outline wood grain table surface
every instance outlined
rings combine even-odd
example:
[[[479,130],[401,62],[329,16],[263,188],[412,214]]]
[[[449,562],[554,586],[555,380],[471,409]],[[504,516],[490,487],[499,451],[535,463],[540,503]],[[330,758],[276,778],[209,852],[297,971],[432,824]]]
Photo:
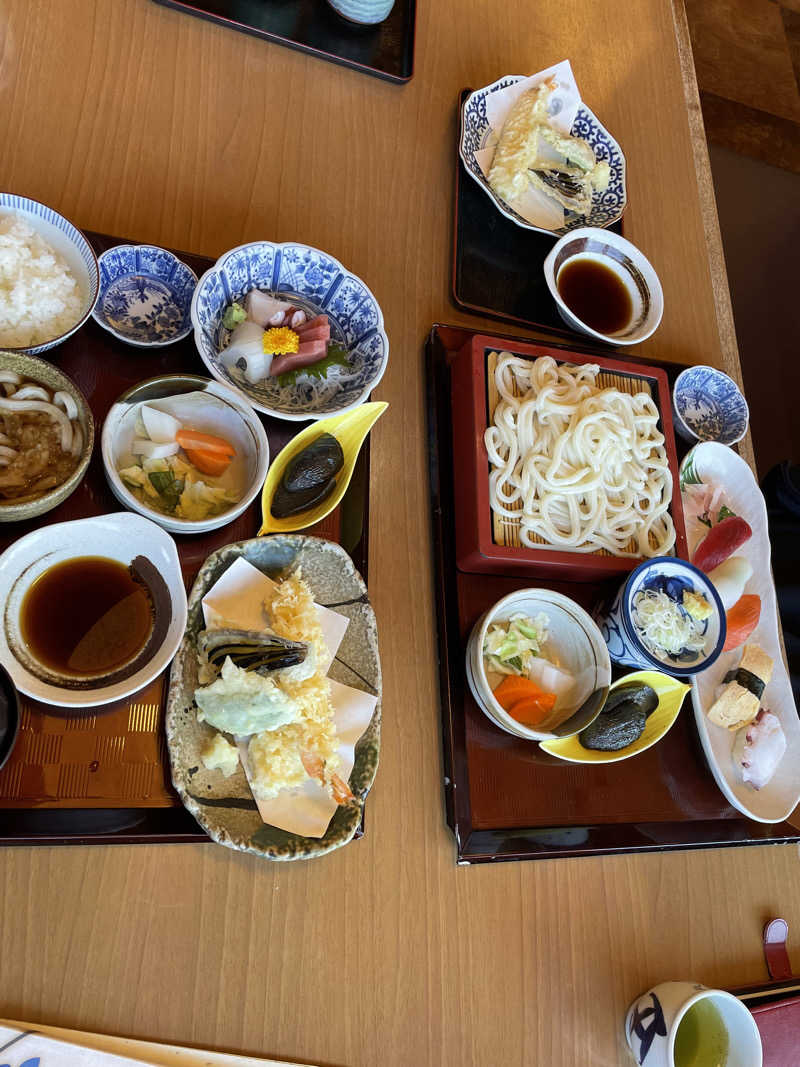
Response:
[[[80,226],[214,255],[250,238],[295,239],[327,249],[367,281],[384,309],[392,356],[378,396],[392,405],[373,436],[370,587],[379,622],[385,684],[383,750],[363,840],[310,864],[274,865],[215,846],[20,848],[0,853],[0,1003],[5,1017],[335,1065],[608,1065],[626,1062],[620,1024],[630,999],[656,980],[691,977],[712,985],[744,984],[764,977],[759,935],[765,917],[783,914],[800,935],[797,849],[789,846],[456,867],[453,841],[444,824],[433,614],[421,352],[425,335],[436,320],[482,325],[448,303],[457,93],[509,73],[527,73],[569,56],[585,99],[624,146],[629,170],[628,236],[651,257],[664,283],[666,310],[661,330],[636,354],[739,368],[686,26],[680,0],[505,0],[420,0],[415,77],[402,88],[136,0],[3,0],[0,12],[0,187],[44,200]]]

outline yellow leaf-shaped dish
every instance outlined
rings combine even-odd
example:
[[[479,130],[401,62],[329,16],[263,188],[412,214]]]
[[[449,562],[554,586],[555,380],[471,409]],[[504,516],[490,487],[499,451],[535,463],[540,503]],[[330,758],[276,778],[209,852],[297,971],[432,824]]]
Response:
[[[691,687],[657,671],[648,670],[631,673],[619,679],[611,685],[610,690],[629,683],[638,682],[648,685],[655,691],[659,699],[658,707],[647,717],[644,732],[636,741],[623,749],[612,752],[587,749],[581,743],[577,734],[566,738],[540,742],[541,748],[552,755],[569,762],[604,764],[616,762],[630,758],[651,747],[664,737],[676,720],[685,696]]]
[[[352,411],[315,422],[302,431],[287,444],[271,464],[262,492],[262,525],[258,536],[274,533],[286,533],[304,529],[323,519],[339,504],[350,482],[357,458],[364,440],[372,427],[389,405],[385,402],[372,402],[361,405]],[[275,518],[271,513],[271,502],[288,463],[301,451],[323,433],[329,433],[339,441],[344,455],[344,464],[336,479],[336,487],[331,495],[316,506],[298,514],[283,518]]]

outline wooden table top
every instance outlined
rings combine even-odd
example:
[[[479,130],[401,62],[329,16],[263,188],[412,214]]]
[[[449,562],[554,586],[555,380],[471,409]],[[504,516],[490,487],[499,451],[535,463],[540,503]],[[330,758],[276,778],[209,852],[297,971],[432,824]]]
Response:
[[[764,976],[759,934],[765,917],[783,915],[800,931],[797,851],[789,846],[456,867],[453,840],[444,825],[420,346],[435,320],[482,325],[448,303],[457,92],[570,57],[584,96],[623,145],[629,166],[628,235],[651,257],[664,283],[666,310],[662,327],[638,354],[738,368],[691,59],[681,0],[537,0],[488,5],[477,0],[420,3],[415,77],[402,88],[136,0],[6,0],[0,12],[0,186],[43,200],[83,227],[215,255],[249,238],[297,239],[329,250],[369,283],[384,309],[393,354],[378,396],[392,405],[373,438],[370,587],[379,622],[385,685],[382,759],[363,840],[310,864],[274,865],[215,846],[23,848],[3,852],[0,864],[3,1015],[54,1024],[341,1065],[624,1064],[620,1022],[631,998],[658,979],[692,977],[711,985],[742,984]]]

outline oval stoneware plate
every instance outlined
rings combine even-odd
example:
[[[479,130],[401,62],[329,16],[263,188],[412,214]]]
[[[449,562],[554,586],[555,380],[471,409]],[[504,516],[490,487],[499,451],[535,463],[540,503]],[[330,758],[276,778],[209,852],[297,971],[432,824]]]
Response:
[[[720,789],[731,804],[752,820],[765,823],[777,823],[788,818],[800,800],[800,725],[790,677],[783,656],[777,599],[770,563],[771,547],[765,501],[751,468],[736,452],[720,443],[704,442],[694,447],[682,461],[680,475],[688,542],[692,553],[707,529],[697,517],[691,485],[704,485],[723,489],[726,506],[749,523],[753,535],[733,554],[748,560],[753,572],[744,589],[745,594],[758,594],[762,600],[758,625],[744,643],[761,647],[773,661],[772,675],[760,704],[778,717],[786,738],[787,748],[770,781],[758,791],[743,781],[732,757],[736,733],[711,723],[707,714],[717,697],[717,691],[728,671],[738,667],[744,646],[723,652],[712,666],[693,675],[692,697],[698,733],[707,761]]]
[[[322,855],[351,841],[361,819],[361,806],[339,806],[322,838],[302,837],[263,823],[241,766],[229,779],[204,768],[199,754],[214,732],[206,723],[198,722],[193,694],[198,685],[196,646],[197,634],[205,627],[201,600],[233,562],[241,557],[276,581],[299,566],[317,602],[349,618],[349,625],[327,676],[345,685],[376,695],[379,699],[368,727],[355,745],[355,764],[348,784],[362,805],[375,777],[379,757],[381,713],[381,674],[375,618],[365,584],[346,552],[336,543],[292,533],[248,540],[229,545],[212,554],[201,568],[190,594],[187,631],[173,663],[166,712],[166,731],[174,785],[184,804],[211,838],[221,844],[275,860],[307,859]]]

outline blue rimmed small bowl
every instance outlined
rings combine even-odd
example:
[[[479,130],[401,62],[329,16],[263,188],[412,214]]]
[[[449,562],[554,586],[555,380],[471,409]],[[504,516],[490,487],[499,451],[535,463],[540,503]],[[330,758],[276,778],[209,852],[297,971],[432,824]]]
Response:
[[[570,131],[571,135],[586,140],[591,146],[598,160],[609,163],[610,177],[607,189],[593,196],[591,212],[585,217],[566,210],[564,225],[552,231],[533,225],[521,216],[492,189],[476,157],[477,152],[495,143],[495,135],[489,124],[487,116],[487,98],[491,93],[502,90],[526,78],[521,75],[508,75],[485,87],[471,93],[463,104],[459,154],[470,176],[479,185],[501,213],[520,227],[542,233],[562,235],[579,226],[608,227],[621,218],[627,203],[625,157],[618,143],[587,106],[581,102]]]
[[[98,262],[93,249],[82,233],[70,221],[48,206],[36,200],[8,192],[0,192],[0,214],[17,214],[46,241],[50,244],[66,263],[77,282],[81,296],[81,309],[76,321],[61,333],[38,343],[24,346],[15,346],[5,343],[0,334],[0,347],[3,351],[35,355],[51,349],[65,340],[86,322],[98,297],[99,279]]]
[[[309,421],[344,413],[363,403],[380,381],[388,364],[389,344],[379,303],[364,282],[329,254],[304,244],[261,241],[242,245],[227,252],[201,278],[194,293],[191,311],[195,343],[203,361],[215,379],[240,393],[255,409],[278,418],[293,421]],[[221,356],[231,335],[221,322],[226,309],[234,301],[240,302],[252,288],[272,293],[305,311],[311,317],[325,313],[331,325],[331,339],[348,350],[348,368],[332,368],[323,382],[301,376],[293,387],[283,387],[272,377],[251,385],[237,368],[230,367]]]
[[[117,245],[99,256],[100,284],[99,296],[92,314],[99,325],[125,343],[143,348],[157,348],[177,342],[188,335],[192,328],[190,312],[192,298],[197,282],[196,274],[170,251],[152,245]]]
[[[725,611],[717,591],[707,576],[691,563],[672,557],[655,557],[640,564],[627,578],[609,606],[603,605],[592,614],[608,647],[611,659],[616,663],[646,670],[657,669],[676,677],[686,678],[712,665],[721,654],[726,636],[726,620]],[[638,595],[649,590],[664,592],[675,602],[681,602],[684,590],[700,594],[713,606],[711,616],[699,624],[705,644],[700,651],[656,654],[644,642],[634,619],[635,602]]]
[[[674,423],[676,430],[687,442],[694,444],[700,441],[709,441],[731,446],[741,440],[747,432],[749,417],[749,409],[746,401],[735,381],[722,371],[706,365],[697,365],[684,370],[676,379],[673,389],[673,403]]]

